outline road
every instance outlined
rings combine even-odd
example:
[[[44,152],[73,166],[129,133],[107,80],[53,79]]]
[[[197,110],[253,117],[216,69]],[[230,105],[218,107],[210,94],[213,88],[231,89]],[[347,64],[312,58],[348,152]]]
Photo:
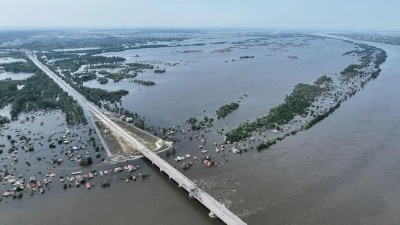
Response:
[[[35,55],[26,50],[24,52],[28,57],[34,63],[64,89],[66,90],[84,105],[88,109],[92,111],[98,119],[115,132],[131,144],[162,171],[168,175],[170,179],[172,179],[179,184],[178,185],[186,190],[192,198],[195,198],[210,210],[210,215],[214,214],[217,217],[227,224],[232,225],[238,225],[245,224],[242,220],[230,211],[227,208],[201,189],[194,183],[167,162],[165,161],[152,151],[147,148],[131,136],[120,127],[108,118],[98,107],[88,100],[82,95],[54,73],[37,59]]]

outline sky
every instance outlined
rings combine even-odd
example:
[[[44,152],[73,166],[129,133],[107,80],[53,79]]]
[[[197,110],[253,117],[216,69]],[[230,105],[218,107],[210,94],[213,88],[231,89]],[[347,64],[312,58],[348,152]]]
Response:
[[[334,30],[377,30],[400,31],[400,0],[267,0],[0,0],[0,29],[85,28],[215,28],[270,28]]]

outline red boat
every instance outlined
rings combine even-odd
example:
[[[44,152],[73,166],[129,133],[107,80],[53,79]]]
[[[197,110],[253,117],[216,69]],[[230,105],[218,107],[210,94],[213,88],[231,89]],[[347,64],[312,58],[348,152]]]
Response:
[[[211,166],[211,162],[207,160],[204,160],[204,164],[208,166]]]
[[[86,183],[86,187],[87,189],[91,189],[91,187],[92,187],[90,183],[88,183],[90,182]]]

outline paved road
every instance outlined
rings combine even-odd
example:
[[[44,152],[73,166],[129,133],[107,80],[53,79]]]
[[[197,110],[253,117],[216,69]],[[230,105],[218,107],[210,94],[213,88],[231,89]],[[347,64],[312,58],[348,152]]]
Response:
[[[76,97],[82,102],[87,109],[91,110],[98,119],[132,145],[154,164],[167,174],[169,178],[175,180],[178,184],[181,187],[188,191],[191,197],[195,198],[210,210],[215,216],[219,218],[227,224],[232,225],[246,224],[243,221],[200,188],[189,179],[172,166],[131,136],[107,117],[98,107],[91,102],[87,101],[86,98],[55,74],[38,60],[35,55],[27,51],[24,51],[27,56],[41,69],[48,75],[55,80],[58,84]]]

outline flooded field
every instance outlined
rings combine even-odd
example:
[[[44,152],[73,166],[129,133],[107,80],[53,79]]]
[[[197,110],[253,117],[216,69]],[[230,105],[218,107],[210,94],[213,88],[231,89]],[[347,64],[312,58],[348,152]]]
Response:
[[[259,151],[255,149],[242,154],[235,154],[228,148],[223,151],[215,152],[216,144],[224,141],[223,136],[215,134],[215,130],[229,130],[241,122],[265,115],[273,107],[279,105],[298,83],[313,83],[319,76],[337,74],[350,64],[358,62],[358,58],[341,54],[355,49],[354,45],[340,40],[300,38],[270,38],[266,40],[238,34],[207,34],[184,41],[180,44],[208,43],[203,46],[187,46],[132,50],[103,54],[124,57],[128,62],[141,62],[152,63],[167,71],[159,75],[148,69],[138,75],[138,79],[153,80],[158,85],[144,86],[124,80],[117,83],[110,82],[105,87],[95,80],[84,83],[89,86],[111,90],[126,89],[131,93],[122,100],[123,107],[133,111],[146,118],[146,123],[159,127],[174,127],[180,131],[172,135],[180,140],[174,144],[177,153],[173,156],[160,155],[166,160],[249,224],[392,224],[400,220],[397,210],[399,206],[400,165],[398,117],[399,108],[398,83],[397,74],[400,48],[389,45],[370,44],[383,48],[388,53],[388,60],[382,66],[382,71],[378,78],[370,82],[330,116],[310,129],[287,138],[267,150]],[[4,198],[0,205],[2,221],[6,224],[24,223],[41,224],[61,220],[64,224],[111,223],[168,224],[220,224],[220,221],[208,217],[208,211],[192,199],[163,173],[145,159],[113,164],[102,163],[101,159],[106,158],[105,151],[100,149],[101,156],[97,158],[88,134],[91,124],[81,130],[79,126],[69,127],[63,124],[63,117],[53,110],[48,110],[45,115],[35,116],[35,122],[13,122],[3,133],[2,140],[5,144],[2,162],[16,169],[14,175],[22,174],[27,179],[33,174],[43,179],[46,173],[55,173],[57,178],[78,170],[85,174],[91,171],[113,170],[117,167],[132,164],[140,167],[134,172],[123,171],[102,177],[98,176],[93,178],[94,187],[89,191],[84,187],[63,189],[63,183],[55,178],[45,194],[25,195],[20,199]],[[10,165],[13,157],[7,158],[10,145],[6,135],[17,137],[16,129],[23,131],[28,130],[23,133],[35,141],[33,153],[18,150],[18,165],[25,164],[25,159],[30,159],[31,167]],[[93,165],[81,168],[76,161],[71,161],[61,151],[71,147],[83,145],[85,149],[78,152],[86,154],[87,149],[93,160]],[[186,120],[194,116],[200,118],[205,116],[214,118],[213,126],[206,132],[189,131]],[[240,101],[240,107],[223,119],[216,119],[215,111],[222,105]],[[50,149],[46,138],[58,139],[67,134],[67,128],[70,134],[68,145],[56,143],[56,149]],[[189,170],[180,169],[182,162],[175,162],[176,157],[191,154],[184,162],[194,162]],[[149,177],[127,182],[128,175],[137,175],[143,172],[149,173]],[[208,154],[217,166],[207,167],[201,161]],[[111,188],[101,188],[100,183],[111,179]],[[62,165],[51,165],[50,159],[63,159]],[[0,190],[12,188],[7,182]],[[254,56],[254,58],[239,58],[243,56]],[[100,146],[97,136],[94,141]],[[210,44],[216,42],[227,42],[220,44]],[[32,115],[27,113],[20,118]]]

